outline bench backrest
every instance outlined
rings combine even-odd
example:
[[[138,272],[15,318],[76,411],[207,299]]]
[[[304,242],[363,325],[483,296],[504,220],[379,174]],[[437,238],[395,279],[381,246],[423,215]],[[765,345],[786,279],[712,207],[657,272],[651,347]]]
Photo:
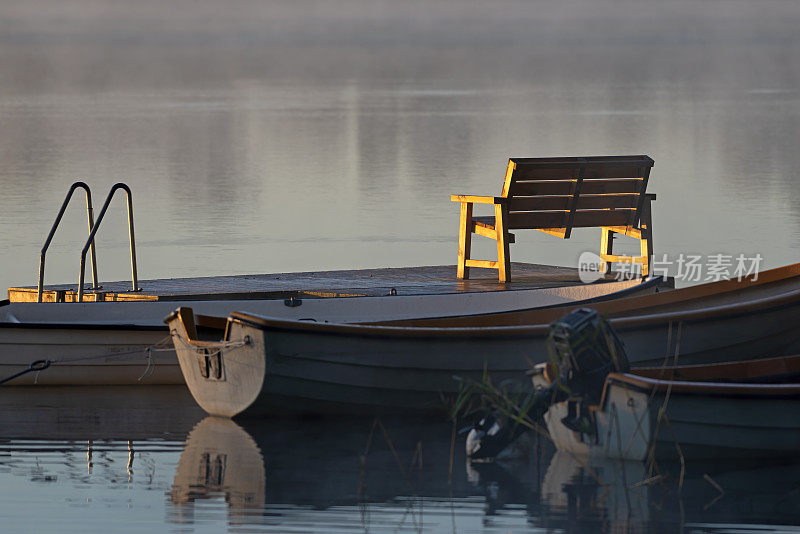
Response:
[[[655,161],[645,155],[628,156],[563,157],[559,158],[510,158],[501,196],[508,198],[508,229],[540,229],[559,230],[563,237],[569,237],[572,227],[627,226],[638,226],[650,171]]]

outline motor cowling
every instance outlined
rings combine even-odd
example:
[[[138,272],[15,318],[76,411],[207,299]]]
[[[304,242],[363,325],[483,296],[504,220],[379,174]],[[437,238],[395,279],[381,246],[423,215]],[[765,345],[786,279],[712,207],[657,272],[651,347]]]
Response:
[[[547,342],[551,360],[558,369],[557,383],[571,392],[570,397],[577,395],[594,404],[599,402],[606,376],[613,372],[627,372],[630,367],[622,342],[609,324],[597,311],[587,308],[580,308],[550,325],[550,332]]]
[[[558,321],[551,324],[548,344],[551,360],[557,370],[557,377],[544,392],[550,394],[551,402],[568,401],[568,415],[560,422],[570,429],[590,434],[595,434],[594,421],[587,406],[598,404],[601,400],[606,377],[611,372],[627,372],[630,367],[622,342],[607,321],[597,311],[583,307],[572,312]]]
[[[551,324],[547,344],[550,355],[550,369],[554,371],[550,385],[531,391],[526,415],[532,421],[539,422],[552,404],[568,401],[568,416],[560,421],[570,429],[589,434],[596,434],[594,420],[587,406],[600,403],[606,376],[612,372],[627,372],[630,366],[621,340],[607,321],[597,311],[581,307]],[[472,425],[467,448],[467,455],[473,459],[494,458],[525,431],[519,424],[505,417],[493,414],[489,411],[485,418]]]

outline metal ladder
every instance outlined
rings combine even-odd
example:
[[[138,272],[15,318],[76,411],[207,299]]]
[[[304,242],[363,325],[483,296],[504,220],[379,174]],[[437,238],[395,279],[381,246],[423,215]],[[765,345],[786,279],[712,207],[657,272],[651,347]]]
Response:
[[[90,187],[84,182],[75,182],[70,188],[41,250],[37,302],[42,302],[43,292],[46,253],[75,190],[80,187],[86,192],[87,210],[87,217],[89,229],[89,235],[81,253],[79,280],[77,302],[83,302],[86,254],[91,249],[92,277],[93,283],[90,289],[97,290],[103,287],[98,285],[97,278],[96,253],[94,239],[116,191],[123,189],[127,195],[128,219],[132,276],[132,292],[140,291],[138,284],[137,267],[135,253],[135,244],[133,214],[132,196],[130,188],[124,182],[113,185],[107,196],[96,222],[93,219],[93,212]]]

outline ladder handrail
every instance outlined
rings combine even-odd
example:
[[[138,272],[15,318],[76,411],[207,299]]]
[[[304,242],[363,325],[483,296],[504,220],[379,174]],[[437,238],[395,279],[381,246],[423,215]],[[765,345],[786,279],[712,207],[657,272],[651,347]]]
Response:
[[[110,190],[96,221],[92,228],[86,243],[82,250],[81,254],[79,280],[77,302],[83,302],[83,288],[85,272],[85,261],[87,252],[92,245],[95,236],[106,213],[112,199],[116,191],[120,189],[124,190],[127,195],[128,219],[131,257],[132,279],[132,291],[139,291],[135,253],[135,244],[133,215],[132,194],[130,189],[125,183],[116,183]]]
[[[40,256],[37,302],[42,303],[45,269],[45,261],[46,253],[75,190],[81,188],[86,192],[87,215],[89,231],[91,232],[94,225],[93,218],[93,212],[90,187],[82,181],[78,181],[72,184],[64,200],[41,251]],[[93,275],[93,289],[98,289],[97,277],[96,254],[93,238],[90,243],[91,247],[92,277]]]

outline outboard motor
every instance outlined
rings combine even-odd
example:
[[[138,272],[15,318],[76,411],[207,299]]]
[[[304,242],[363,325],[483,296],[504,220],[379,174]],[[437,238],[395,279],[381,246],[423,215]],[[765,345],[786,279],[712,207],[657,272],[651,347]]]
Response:
[[[593,418],[589,416],[588,406],[600,402],[607,374],[614,372],[627,372],[630,367],[622,342],[608,323],[594,309],[582,308],[572,312],[560,320],[551,324],[548,345],[552,360],[559,373],[548,388],[543,388],[543,392],[550,392],[553,403],[568,400],[568,416],[561,421],[566,427],[576,431],[591,433],[594,429]]]
[[[547,343],[551,358],[551,385],[533,391],[528,416],[538,423],[552,404],[568,400],[568,416],[561,421],[568,428],[590,434],[594,434],[594,420],[587,407],[600,401],[606,377],[610,372],[625,372],[629,370],[629,363],[622,342],[605,319],[593,309],[583,308],[574,311],[550,325],[550,332]],[[473,426],[468,437],[467,455],[472,459],[486,459],[494,457],[523,433],[522,427],[512,422],[504,422],[512,428],[502,428],[498,422],[504,418],[485,419]]]

